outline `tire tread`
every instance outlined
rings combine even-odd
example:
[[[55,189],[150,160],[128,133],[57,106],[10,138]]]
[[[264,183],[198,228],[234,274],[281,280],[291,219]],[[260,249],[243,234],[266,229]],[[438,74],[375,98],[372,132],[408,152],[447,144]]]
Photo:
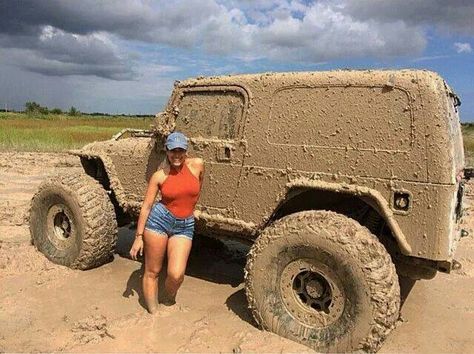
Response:
[[[303,211],[282,218],[263,231],[252,246],[248,255],[245,270],[245,288],[250,310],[258,324],[266,330],[271,330],[271,325],[265,323],[261,314],[260,305],[255,296],[255,288],[259,286],[254,280],[255,266],[255,261],[270,243],[283,237],[290,241],[292,236],[300,234],[302,228],[316,228],[323,231],[319,233],[322,237],[346,251],[348,256],[357,257],[368,286],[373,310],[373,318],[370,324],[370,329],[367,333],[366,337],[351,350],[363,350],[369,352],[374,352],[378,350],[386,337],[394,327],[399,317],[400,301],[400,290],[395,267],[387,251],[377,238],[366,228],[354,220],[350,219],[343,215],[329,211]],[[333,237],[331,233],[324,230],[338,229],[337,237]]]
[[[41,183],[30,204],[30,215],[35,213],[35,208],[42,208],[42,200],[44,193],[50,190],[63,190],[74,198],[79,206],[84,222],[83,229],[82,242],[78,256],[68,265],[70,268],[83,270],[93,268],[101,265],[107,262],[112,255],[117,241],[117,223],[114,208],[106,192],[99,182],[84,173],[79,174],[69,174],[54,176]],[[33,220],[30,217],[30,232],[32,236],[32,240],[36,247],[35,240]]]

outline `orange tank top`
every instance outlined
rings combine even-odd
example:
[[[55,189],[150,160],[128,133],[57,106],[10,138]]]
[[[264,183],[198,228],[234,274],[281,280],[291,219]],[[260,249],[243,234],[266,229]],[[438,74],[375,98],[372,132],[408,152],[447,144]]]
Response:
[[[193,175],[186,164],[185,162],[179,172],[178,170],[170,168],[170,172],[160,188],[161,196],[161,202],[176,218],[186,218],[192,215],[200,193],[200,183],[197,177]]]

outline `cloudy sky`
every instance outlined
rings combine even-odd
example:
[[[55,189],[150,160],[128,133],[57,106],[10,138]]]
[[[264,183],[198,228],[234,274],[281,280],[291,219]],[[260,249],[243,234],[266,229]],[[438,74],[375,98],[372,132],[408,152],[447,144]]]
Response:
[[[324,0],[315,1],[289,0],[177,0],[171,1],[99,0],[0,0],[0,105],[22,110],[26,101],[36,101],[43,105],[65,109],[74,106],[85,112],[133,113],[140,114],[155,113],[160,110],[170,94],[174,80],[195,76],[270,71],[328,70],[342,68],[423,68],[439,72],[457,92],[462,99],[461,114],[463,121],[474,121],[474,0]]]

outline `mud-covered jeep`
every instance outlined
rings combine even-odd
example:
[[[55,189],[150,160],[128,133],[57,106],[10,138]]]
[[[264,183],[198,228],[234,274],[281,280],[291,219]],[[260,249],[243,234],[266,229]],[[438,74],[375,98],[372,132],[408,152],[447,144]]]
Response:
[[[197,212],[197,233],[252,242],[245,271],[248,303],[255,319],[261,327],[319,350],[330,351],[377,350],[398,319],[400,303],[399,274],[416,279],[433,277],[437,271],[449,272],[454,264],[453,254],[463,231],[458,227],[462,212],[464,158],[456,95],[436,73],[425,71],[397,71],[350,71],[262,74],[200,78],[177,82],[164,112],[157,115],[156,126],[150,131],[121,133],[109,141],[93,143],[71,153],[80,157],[85,173],[52,178],[43,183],[32,200],[30,223],[33,244],[53,262],[81,269],[96,267],[111,258],[116,240],[117,227],[137,217],[148,180],[165,158],[163,139],[174,129],[188,134],[190,155],[205,158],[206,176]]]

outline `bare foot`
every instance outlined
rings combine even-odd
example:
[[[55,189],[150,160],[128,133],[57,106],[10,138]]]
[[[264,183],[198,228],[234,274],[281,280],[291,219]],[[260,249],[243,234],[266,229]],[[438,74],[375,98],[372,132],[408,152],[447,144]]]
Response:
[[[165,306],[172,306],[176,304],[176,301],[175,296],[171,296],[167,294],[166,293],[163,297],[163,300],[160,302]]]
[[[158,312],[159,308],[159,305],[156,303],[152,304],[149,304],[147,307],[147,309],[148,313],[152,315]]]

